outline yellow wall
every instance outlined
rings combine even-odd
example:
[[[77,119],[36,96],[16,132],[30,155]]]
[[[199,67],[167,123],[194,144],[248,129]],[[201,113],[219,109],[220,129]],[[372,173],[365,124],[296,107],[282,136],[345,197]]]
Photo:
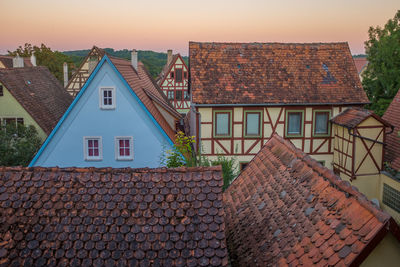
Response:
[[[47,136],[46,134],[34,120],[30,115],[19,103],[11,94],[6,88],[7,87],[3,86],[4,96],[0,96],[0,117],[1,119],[6,118],[23,118],[24,120],[24,124],[27,125],[32,125],[37,129],[39,136],[42,140],[45,140]]]
[[[381,173],[379,177],[380,177],[379,191],[378,196],[379,196],[380,204],[382,209],[390,214],[396,221],[396,222],[400,224],[400,213],[387,206],[382,202],[383,198],[383,185],[384,183],[397,190],[400,191],[400,181],[395,180],[392,178],[383,173]]]
[[[379,170],[374,163],[371,156],[368,155],[356,173],[356,175],[366,174],[370,174],[379,173],[382,163],[382,157],[383,145],[369,141],[364,139],[356,138],[356,142],[355,147],[356,147],[355,156],[355,168],[357,169],[364,157],[368,153],[363,142],[367,145],[368,148],[372,146],[371,154],[372,154],[379,167]],[[370,128],[358,129],[361,136],[369,138],[374,140],[376,139],[382,143],[384,134],[382,133],[379,135],[382,129],[383,124],[372,117],[370,117],[356,127],[371,126],[376,126],[376,128]]]
[[[389,232],[385,237],[370,254],[364,261],[361,265],[363,267],[379,267],[377,266],[392,267],[399,266],[400,260],[400,244],[398,240]]]
[[[256,154],[269,139],[273,131],[270,123],[277,126],[275,132],[281,136],[285,136],[285,125],[286,107],[268,107],[250,108],[237,106],[239,107],[230,107],[218,109],[209,107],[198,107],[201,117],[201,148],[203,154],[210,154],[217,153],[224,154],[229,156],[234,155],[237,162],[248,162],[255,156],[245,154]],[[314,110],[326,110],[330,111],[332,117],[336,115],[340,112],[340,108],[328,106],[326,107],[299,107],[304,113],[304,130],[303,134],[305,138],[304,147],[301,139],[290,138],[290,141],[297,147],[310,154],[314,159],[325,162],[325,166],[332,169],[333,155],[333,138],[331,141],[331,147],[329,147],[329,140],[323,144],[321,143],[330,137],[313,138],[312,130],[313,124],[312,122]],[[230,139],[216,138],[218,142],[206,139],[213,139],[213,110],[222,110],[232,110],[232,131],[233,147]],[[244,118],[243,119],[244,110],[248,110],[261,111],[263,124],[262,126],[262,132],[263,144],[260,138],[245,138],[242,140],[243,136]],[[321,146],[318,152],[324,154],[315,154],[315,149]],[[230,152],[233,151],[232,154],[225,152],[221,145]],[[212,158],[212,154],[206,156]],[[214,145],[214,151],[211,150]]]

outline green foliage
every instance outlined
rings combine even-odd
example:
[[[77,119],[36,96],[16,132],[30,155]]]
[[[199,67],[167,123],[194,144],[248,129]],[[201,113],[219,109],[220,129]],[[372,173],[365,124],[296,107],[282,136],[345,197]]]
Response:
[[[20,46],[14,51],[8,51],[9,55],[14,56],[18,55],[22,57],[30,57],[34,51],[34,53],[37,59],[37,65],[46,66],[55,77],[61,82],[63,82],[63,63],[67,62],[69,66],[69,76],[71,76],[71,73],[75,66],[73,63],[72,58],[60,52],[56,51],[51,51],[53,50],[42,43],[40,47],[25,43],[24,47]]]
[[[368,32],[369,36],[369,40],[365,42],[366,53],[369,63],[363,75],[363,86],[372,104],[368,107],[372,109],[379,115],[383,115],[388,106],[400,87],[400,10],[398,10],[394,18],[389,20],[385,25],[384,28],[377,26],[376,28],[370,27]]]
[[[35,154],[39,149],[41,145],[41,141],[35,128],[35,127],[31,125],[28,127],[20,124],[16,127],[15,125],[10,124],[0,130],[0,166],[27,166],[32,159]]]
[[[202,166],[206,167],[211,166],[215,166],[222,165],[222,173],[224,182],[223,189],[224,191],[234,179],[237,175],[234,170],[235,161],[234,158],[229,159],[219,154],[216,160],[210,160],[205,157],[200,155],[196,155],[193,150],[193,145],[195,142],[194,136],[189,137],[185,136],[183,132],[179,131],[176,135],[175,143],[172,150],[165,151],[164,148],[164,153],[161,157],[161,164],[165,165],[169,168],[185,166],[187,167]]]
[[[138,51],[138,60],[142,62],[145,66],[153,78],[157,77],[166,63],[167,59],[167,53],[160,53],[152,51]],[[91,50],[77,50],[75,51],[68,51],[62,52],[66,55],[70,56],[76,66],[79,66],[83,60]],[[122,58],[130,60],[131,56],[131,51],[127,49],[119,50],[115,51],[114,49],[110,48],[103,49],[110,55],[116,57]],[[182,57],[187,65],[188,57]]]

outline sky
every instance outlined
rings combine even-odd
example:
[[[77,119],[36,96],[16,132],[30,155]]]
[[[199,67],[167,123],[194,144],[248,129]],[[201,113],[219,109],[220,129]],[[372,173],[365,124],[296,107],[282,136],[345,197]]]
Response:
[[[0,54],[6,54],[8,50],[14,50],[20,45],[28,43],[36,45],[45,44],[54,50],[60,51],[89,49],[94,45],[104,48],[150,50],[161,52],[170,49],[188,55],[188,41],[218,42],[348,42],[353,55],[364,53],[364,43],[368,38],[368,30],[370,26],[384,25],[388,19],[393,18],[400,5],[400,0],[240,0],[203,0],[197,1],[185,0],[12,0],[0,0]]]

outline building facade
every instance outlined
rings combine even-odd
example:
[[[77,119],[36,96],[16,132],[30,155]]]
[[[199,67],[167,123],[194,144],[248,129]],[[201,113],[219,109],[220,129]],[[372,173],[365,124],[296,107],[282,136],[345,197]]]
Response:
[[[347,108],[367,104],[368,100],[363,90],[347,43],[317,44],[272,44],[202,43],[190,43],[189,51],[192,103],[189,122],[190,134],[197,137],[197,148],[204,155],[213,160],[219,155],[235,158],[240,168],[244,167],[275,132],[288,139],[298,147],[329,168],[332,168],[333,156],[333,142],[332,129],[329,119]]]

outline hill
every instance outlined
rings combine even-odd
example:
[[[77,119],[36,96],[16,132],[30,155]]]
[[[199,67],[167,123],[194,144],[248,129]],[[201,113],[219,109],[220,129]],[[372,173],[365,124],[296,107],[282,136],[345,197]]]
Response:
[[[143,63],[154,78],[159,74],[166,63],[167,59],[167,53],[162,53],[151,51],[143,51],[139,50],[138,53],[138,60],[143,62]],[[89,52],[91,50],[87,49],[88,50],[63,51],[62,53],[70,57],[76,66],[78,67]],[[130,60],[131,55],[131,51],[127,49],[119,50],[115,51],[114,49],[110,48],[103,49],[110,55],[116,57],[122,58]],[[182,57],[186,63],[188,63],[188,56]]]

